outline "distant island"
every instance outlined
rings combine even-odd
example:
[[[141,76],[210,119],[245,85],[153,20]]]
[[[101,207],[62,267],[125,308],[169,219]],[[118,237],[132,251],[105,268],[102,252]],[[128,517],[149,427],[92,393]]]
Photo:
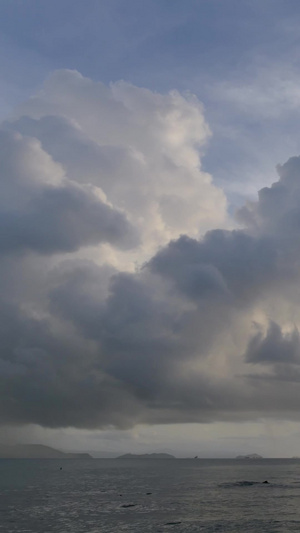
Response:
[[[252,460],[259,459],[263,459],[263,457],[258,454],[254,453],[255,454],[241,455],[237,456],[236,459],[241,460],[241,459]]]
[[[11,446],[0,444],[0,459],[63,459],[92,459],[91,455],[87,453],[66,453],[50,447],[44,445],[36,444],[19,444]]]
[[[134,454],[128,453],[117,457],[116,459],[174,459],[176,458],[172,455],[167,453],[160,453],[142,454]]]

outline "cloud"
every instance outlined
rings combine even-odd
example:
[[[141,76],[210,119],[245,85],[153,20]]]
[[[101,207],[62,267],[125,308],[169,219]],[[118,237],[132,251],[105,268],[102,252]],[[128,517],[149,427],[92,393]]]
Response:
[[[246,353],[246,360],[251,363],[262,364],[274,364],[278,363],[289,364],[291,363],[296,364],[300,364],[300,339],[298,330],[295,327],[292,331],[285,334],[282,331],[280,326],[274,322],[270,322],[266,335],[264,336],[262,331],[259,331],[249,342]]]
[[[39,139],[43,148],[64,167],[67,174],[78,182],[100,187],[113,207],[124,210],[141,232],[144,246],[152,250],[185,232],[196,236],[217,225],[224,225],[226,218],[226,198],[222,191],[214,186],[210,175],[201,170],[199,150],[203,148],[211,133],[204,119],[202,106],[194,95],[182,95],[176,91],[163,95],[122,82],[112,84],[108,87],[85,78],[75,71],[58,71],[47,80],[42,91],[22,106],[16,115],[16,120],[9,123],[8,127]]]
[[[299,284],[300,243],[299,239],[300,165],[297,157],[278,168],[279,178],[272,186],[259,191],[258,200],[245,205],[237,214],[239,226],[229,230],[225,196],[201,168],[200,154],[209,134],[200,104],[194,97],[173,92],[164,96],[122,82],[108,87],[84,78],[75,72],[63,71],[54,74],[39,93],[23,105],[3,126],[0,151],[2,162],[0,217],[5,228],[0,237],[1,318],[0,400],[2,424],[35,424],[52,428],[63,427],[94,428],[114,427],[127,428],[142,423],[150,424],[244,420],[268,416],[297,418],[300,392],[291,383],[291,368],[298,364]],[[281,379],[282,387],[278,390],[276,380]]]
[[[138,242],[138,236],[124,214],[104,203],[92,188],[79,185],[66,177],[61,166],[54,162],[50,156],[44,152],[38,141],[18,134],[2,131],[0,135],[0,156],[3,164],[1,174],[0,220],[2,231],[0,237],[0,253],[18,252],[28,250],[46,254],[74,251],[83,246],[105,242],[124,248],[134,247]]]
[[[263,116],[265,120],[273,120],[286,114],[295,113],[299,108],[300,95],[299,90],[299,75],[294,61],[294,57],[291,57],[289,63],[281,58],[276,62],[272,59],[263,56],[257,60],[244,72],[244,78],[240,80],[228,81],[217,83],[215,89],[216,95],[230,105],[234,105],[239,111],[247,116],[251,114],[255,118]]]
[[[273,242],[266,237],[256,238],[244,231],[236,230],[231,231],[221,230],[214,230],[207,233],[203,240],[199,241],[183,236],[176,241],[172,241],[166,248],[158,252],[151,260],[149,264],[151,269],[174,281],[177,287],[192,298],[198,299],[203,297],[207,294],[211,299],[215,297],[231,298],[235,301],[242,299],[247,303],[254,297],[258,290],[263,289],[273,276],[276,269],[276,259],[277,251]]]

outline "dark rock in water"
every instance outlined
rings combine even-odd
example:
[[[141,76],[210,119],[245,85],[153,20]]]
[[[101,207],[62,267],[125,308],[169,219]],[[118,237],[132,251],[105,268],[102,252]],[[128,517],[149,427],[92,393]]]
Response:
[[[124,504],[120,507],[124,508],[128,508],[136,506],[136,504]]]
[[[153,493],[151,492],[147,492],[146,495],[151,495]]]
[[[265,484],[269,484],[270,483],[266,480],[261,483]]]
[[[177,525],[183,523],[181,521],[177,521],[175,522],[169,522],[164,525]]]
[[[62,467],[60,467],[60,470],[62,470]]]

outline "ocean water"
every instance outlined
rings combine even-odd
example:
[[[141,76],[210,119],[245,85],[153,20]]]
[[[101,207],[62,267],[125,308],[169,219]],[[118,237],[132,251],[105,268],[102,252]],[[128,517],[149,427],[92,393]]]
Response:
[[[4,533],[118,533],[125,532],[136,533],[159,532],[215,532],[238,533],[256,532],[267,533],[300,531],[300,460],[260,460],[256,461],[183,459],[173,460],[96,460],[0,460],[0,531]],[[270,484],[263,484],[266,479]]]

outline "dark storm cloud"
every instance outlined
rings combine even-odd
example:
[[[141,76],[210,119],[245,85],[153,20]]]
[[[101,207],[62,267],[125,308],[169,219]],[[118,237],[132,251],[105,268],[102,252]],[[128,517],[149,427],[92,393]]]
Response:
[[[260,331],[250,339],[245,356],[248,363],[263,364],[274,364],[279,363],[290,364],[288,363],[300,364],[300,338],[298,330],[295,328],[290,332],[284,334],[280,326],[276,322],[271,322],[265,336],[262,331]]]
[[[288,249],[291,245],[291,241],[299,242],[300,214],[300,157],[292,157],[283,165],[278,165],[277,169],[279,176],[279,180],[274,183],[271,187],[266,187],[260,190],[258,194],[258,201],[250,203],[239,211],[238,217],[242,222],[247,224],[254,233],[259,234],[266,234],[279,242],[282,248]]]
[[[134,247],[138,242],[137,236],[124,215],[101,202],[92,195],[72,185],[62,187],[46,188],[20,212],[0,211],[0,225],[2,229],[0,236],[0,253],[27,250],[31,250],[46,254],[57,252],[67,252],[74,251],[81,247],[102,242],[107,242],[124,249]]]
[[[96,368],[93,361],[94,355],[92,350],[78,339],[74,333],[70,336],[53,329],[49,321],[29,319],[12,306],[1,302],[1,333],[2,345],[0,367],[1,398],[0,407],[1,422],[29,423],[33,422],[49,427],[62,427],[72,425],[79,427],[91,427],[114,424],[124,426],[130,425],[133,413],[137,414],[138,408],[133,398],[122,385]]]
[[[274,242],[268,238],[256,238],[243,231],[234,231],[214,230],[207,233],[203,240],[199,241],[183,236],[178,240],[172,242],[152,259],[149,264],[150,269],[173,281],[179,289],[189,297],[196,300],[206,297],[212,299],[220,297],[226,298],[230,296],[237,300],[242,299],[247,302],[252,299],[259,289],[265,286],[274,275],[277,268],[277,250]]]
[[[163,294],[158,295],[156,288],[144,281],[134,274],[117,274],[112,277],[108,289],[108,296],[104,302],[98,291],[93,293],[83,289],[88,282],[90,267],[78,272],[77,268],[69,274],[69,279],[53,291],[51,296],[52,306],[56,313],[73,322],[86,338],[95,341],[99,348],[99,365],[110,375],[126,384],[137,396],[154,398],[156,392],[160,387],[164,387],[167,374],[172,374],[172,361],[181,356],[184,348],[188,349],[189,341],[179,334],[182,318],[176,308],[172,309],[169,301],[165,301]],[[98,287],[108,283],[103,269],[98,270]]]

